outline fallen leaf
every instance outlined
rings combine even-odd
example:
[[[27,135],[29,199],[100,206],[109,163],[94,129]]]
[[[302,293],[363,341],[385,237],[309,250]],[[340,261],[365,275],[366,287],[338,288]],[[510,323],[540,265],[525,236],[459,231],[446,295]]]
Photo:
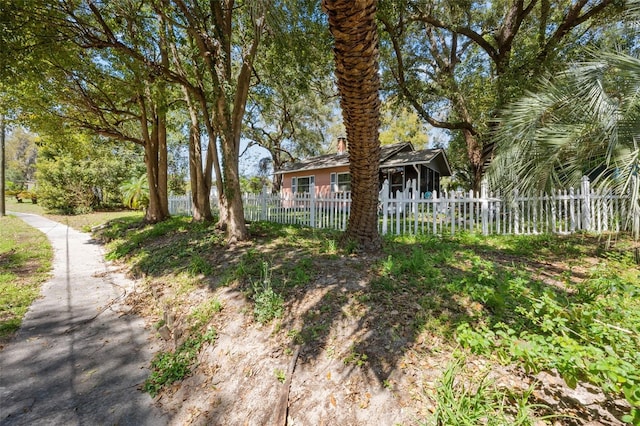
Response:
[[[330,402],[334,407],[336,406],[336,402],[335,398],[332,393],[330,396]]]
[[[327,380],[331,380],[331,372],[328,372],[327,375]]]

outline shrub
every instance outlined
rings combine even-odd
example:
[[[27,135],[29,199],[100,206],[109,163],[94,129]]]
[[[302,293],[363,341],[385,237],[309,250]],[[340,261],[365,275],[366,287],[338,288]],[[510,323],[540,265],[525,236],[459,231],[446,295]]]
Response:
[[[29,199],[31,200],[33,204],[37,204],[37,196],[35,192],[27,191],[21,191],[16,194],[15,195],[19,203],[20,202]]]

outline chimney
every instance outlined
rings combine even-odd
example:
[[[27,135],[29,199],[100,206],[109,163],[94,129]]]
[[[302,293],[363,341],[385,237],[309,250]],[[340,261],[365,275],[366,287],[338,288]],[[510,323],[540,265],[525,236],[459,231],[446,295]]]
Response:
[[[347,141],[345,136],[342,135],[337,137],[337,153],[340,155],[345,154],[347,149]]]

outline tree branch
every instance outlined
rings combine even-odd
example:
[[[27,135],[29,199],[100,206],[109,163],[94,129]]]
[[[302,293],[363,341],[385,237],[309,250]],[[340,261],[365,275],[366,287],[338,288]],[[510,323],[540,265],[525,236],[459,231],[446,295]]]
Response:
[[[396,31],[389,21],[384,17],[379,18],[385,30],[390,36],[392,43],[395,58],[398,65],[396,69],[392,69],[391,71],[400,89],[402,94],[409,102],[420,116],[431,125],[438,128],[442,128],[452,130],[461,130],[465,129],[475,135],[476,131],[470,123],[462,122],[448,122],[437,120],[428,113],[422,105],[415,97],[408,88],[404,70],[404,64],[402,52],[402,48],[398,40],[398,36]]]
[[[498,59],[498,51],[480,34],[467,27],[452,25],[450,25],[428,14],[420,14],[412,18],[411,20],[425,23],[437,28],[445,29],[453,33],[457,33],[466,36],[472,40],[480,47],[495,61]]]

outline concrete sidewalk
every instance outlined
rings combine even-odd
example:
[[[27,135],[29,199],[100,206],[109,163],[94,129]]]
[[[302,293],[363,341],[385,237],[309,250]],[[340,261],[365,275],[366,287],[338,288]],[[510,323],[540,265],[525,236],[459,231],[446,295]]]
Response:
[[[53,278],[43,285],[40,298],[31,306],[16,337],[0,353],[0,425],[165,425],[170,419],[153,405],[150,397],[139,389],[146,378],[153,349],[141,319],[127,313],[127,308],[122,302],[127,292],[133,289],[134,283],[119,273],[112,271],[104,261],[102,248],[91,240],[89,235],[36,215],[15,214],[27,223],[45,233],[54,248]]]

